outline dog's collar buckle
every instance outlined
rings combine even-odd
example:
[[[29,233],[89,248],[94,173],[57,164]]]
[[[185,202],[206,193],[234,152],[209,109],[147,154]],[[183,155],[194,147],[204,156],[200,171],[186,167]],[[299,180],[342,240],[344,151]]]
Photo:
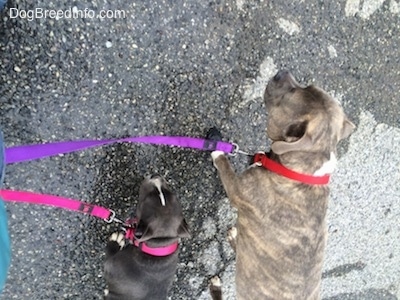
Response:
[[[294,171],[285,167],[277,162],[270,159],[265,152],[259,152],[254,155],[253,159],[253,163],[258,166],[261,166],[277,174],[290,179],[303,183],[311,185],[325,185],[329,183],[330,177],[329,175],[318,176],[300,173]]]

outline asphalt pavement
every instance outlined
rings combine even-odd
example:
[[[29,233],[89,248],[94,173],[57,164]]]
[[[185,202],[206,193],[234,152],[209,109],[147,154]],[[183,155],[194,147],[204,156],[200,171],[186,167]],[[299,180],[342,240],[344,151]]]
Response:
[[[329,238],[324,269],[322,291],[323,299],[384,300],[400,299],[400,119],[399,115],[400,63],[400,2],[396,0],[373,0],[321,1],[313,0],[251,1],[247,0],[189,1],[43,1],[10,0],[0,15],[0,122],[7,146],[75,139],[120,137],[152,134],[202,136],[212,126],[218,127],[226,140],[234,141],[244,150],[252,152],[269,148],[265,134],[266,116],[261,96],[267,80],[279,69],[288,68],[302,84],[316,83],[339,100],[357,129],[348,140],[340,144],[338,167],[332,179],[329,212]],[[212,164],[209,153],[192,150],[144,145],[117,144],[60,156],[7,166],[4,187],[60,195],[113,208],[121,218],[128,216],[137,201],[139,183],[146,174],[164,174],[178,194],[193,236],[182,241],[179,267],[169,299],[208,299],[207,282],[212,275],[219,274],[224,282],[226,299],[234,299],[234,255],[225,239],[226,230],[235,223],[235,212],[230,206]],[[120,227],[91,217],[59,209],[21,204],[7,204],[13,255],[7,283],[0,299],[101,299],[105,285],[103,274],[104,248],[109,235]],[[238,156],[231,159],[238,171],[247,167],[247,157]]]

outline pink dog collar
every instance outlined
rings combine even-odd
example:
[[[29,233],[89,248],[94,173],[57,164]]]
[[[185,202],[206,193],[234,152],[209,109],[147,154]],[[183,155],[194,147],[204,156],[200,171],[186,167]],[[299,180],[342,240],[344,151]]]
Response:
[[[158,247],[154,248],[147,245],[146,242],[140,242],[136,239],[135,234],[136,220],[135,218],[133,219],[127,219],[126,224],[130,226],[126,229],[126,231],[125,238],[131,241],[132,244],[137,247],[144,253],[154,256],[162,257],[163,256],[167,256],[173,254],[178,248],[178,243],[177,241],[169,245],[161,247]]]
[[[162,247],[153,248],[148,246],[145,242],[140,242],[134,239],[133,244],[137,247],[143,252],[150,255],[155,256],[161,257],[162,256],[167,256],[173,254],[178,248],[178,242],[174,242],[173,244]]]

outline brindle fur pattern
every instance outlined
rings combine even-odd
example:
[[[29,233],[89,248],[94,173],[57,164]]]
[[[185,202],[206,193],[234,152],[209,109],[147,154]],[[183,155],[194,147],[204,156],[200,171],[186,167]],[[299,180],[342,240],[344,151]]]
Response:
[[[238,300],[281,299],[320,299],[320,286],[325,244],[327,239],[326,218],[329,190],[327,186],[303,184],[280,176],[261,167],[251,167],[241,174],[237,175],[226,157],[218,152],[213,154],[214,164],[217,169],[224,188],[232,204],[238,211],[236,249],[236,291]],[[354,126],[347,118],[338,102],[321,89],[314,86],[301,87],[288,71],[280,71],[268,84],[265,91],[264,99],[268,114],[267,134],[272,141],[271,150],[271,158],[298,172],[312,174],[322,166],[336,150],[337,143],[353,131]]]
[[[178,251],[168,256],[162,257],[156,257],[143,253],[139,248],[129,244],[120,250],[121,244],[111,238],[106,248],[105,276],[108,287],[108,294],[104,299],[111,300],[131,300],[166,299],[168,291],[174,278],[178,260]],[[140,188],[138,204],[136,210],[136,216],[138,223],[135,234],[141,241],[145,241],[150,247],[158,247],[168,245],[182,237],[189,237],[188,227],[183,215],[182,209],[176,195],[172,192],[163,178],[156,176],[156,180],[160,180],[165,200],[165,206],[161,205],[159,191],[153,182],[155,176],[144,180]]]

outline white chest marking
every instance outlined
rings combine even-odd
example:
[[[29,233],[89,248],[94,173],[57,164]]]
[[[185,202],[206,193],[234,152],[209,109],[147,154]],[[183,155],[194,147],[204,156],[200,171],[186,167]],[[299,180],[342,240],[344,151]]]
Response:
[[[332,152],[331,152],[329,161],[326,161],[319,169],[315,171],[313,175],[316,176],[322,176],[324,175],[333,173],[337,163],[336,155]]]

